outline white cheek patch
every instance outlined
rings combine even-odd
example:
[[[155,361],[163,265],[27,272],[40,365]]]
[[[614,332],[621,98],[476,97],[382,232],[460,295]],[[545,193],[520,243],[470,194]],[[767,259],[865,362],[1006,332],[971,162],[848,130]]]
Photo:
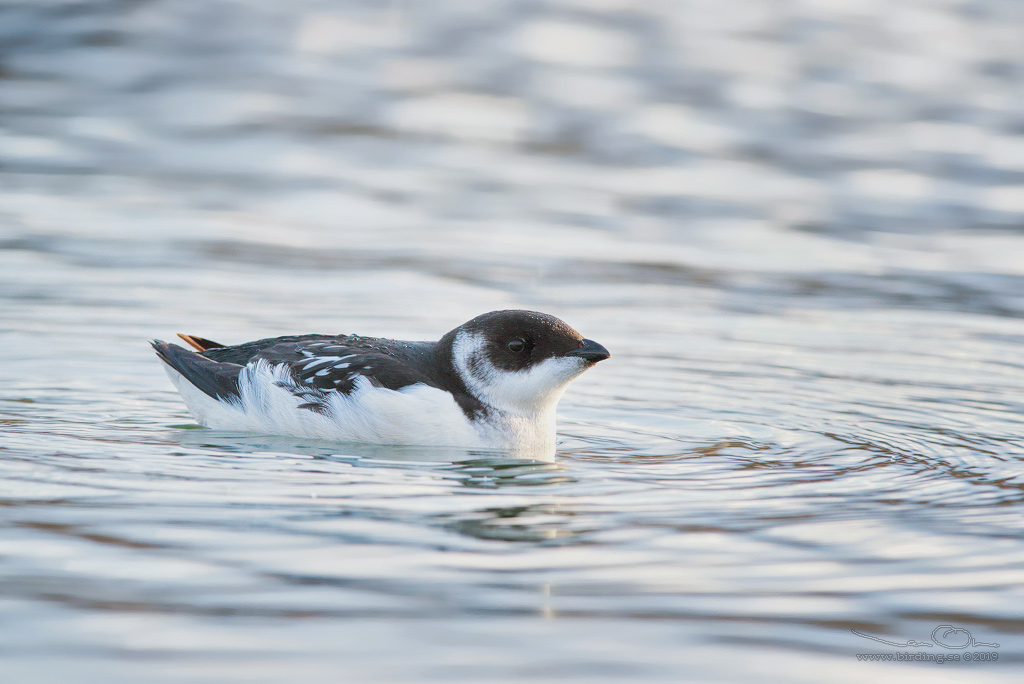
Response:
[[[589,367],[580,357],[560,357],[550,358],[521,371],[508,371],[497,368],[487,359],[484,339],[477,335],[459,333],[453,346],[454,362],[472,394],[485,403],[498,409],[518,414],[542,414],[553,410],[568,384]]]

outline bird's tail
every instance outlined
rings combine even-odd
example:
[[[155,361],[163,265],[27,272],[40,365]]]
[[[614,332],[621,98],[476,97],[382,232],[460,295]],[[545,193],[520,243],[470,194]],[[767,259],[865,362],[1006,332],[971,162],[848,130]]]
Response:
[[[243,367],[237,364],[217,362],[173,344],[158,340],[152,340],[151,344],[162,361],[185,378],[190,383],[207,395],[215,399],[231,401],[240,399],[239,384],[239,375]]]

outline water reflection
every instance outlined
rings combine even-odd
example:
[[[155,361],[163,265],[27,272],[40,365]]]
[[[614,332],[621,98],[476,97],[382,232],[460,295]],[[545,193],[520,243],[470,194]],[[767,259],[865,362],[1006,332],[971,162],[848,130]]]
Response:
[[[382,445],[329,441],[267,435],[259,435],[176,425],[170,429],[195,428],[170,433],[169,437],[174,441],[185,446],[200,448],[211,448],[235,453],[264,452],[275,452],[333,459],[355,463],[359,461],[387,463],[394,462],[397,468],[402,463],[456,463],[491,458],[499,462],[506,458],[515,459],[501,451],[447,447],[404,445]]]
[[[264,453],[303,457],[346,464],[356,467],[423,469],[470,487],[491,488],[514,486],[531,486],[570,481],[564,474],[565,468],[552,460],[527,458],[499,450],[471,449],[444,446],[384,445],[339,442],[210,430],[193,425],[175,425],[169,436],[172,442],[195,449],[225,451],[225,464],[230,463],[230,454]]]
[[[570,505],[538,504],[505,508],[489,508],[453,516],[458,519],[445,523],[447,527],[462,534],[486,540],[557,543],[563,543],[584,533],[586,529],[579,529],[573,523],[573,513]]]

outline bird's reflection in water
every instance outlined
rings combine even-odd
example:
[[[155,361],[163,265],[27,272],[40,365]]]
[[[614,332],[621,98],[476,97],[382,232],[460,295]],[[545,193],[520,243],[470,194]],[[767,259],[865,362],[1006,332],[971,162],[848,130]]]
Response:
[[[347,463],[357,467],[423,468],[437,472],[468,487],[488,488],[533,486],[573,481],[566,474],[566,469],[553,460],[553,454],[522,454],[492,450],[449,447],[347,443],[279,436],[262,435],[203,429],[183,429],[173,434],[172,441],[190,449],[215,450],[234,454],[257,453],[279,453]]]
[[[343,443],[201,429],[176,431],[172,440],[188,449],[217,457],[220,451],[226,460],[232,456],[258,453],[305,457],[321,462],[343,463],[351,467],[413,469],[431,473],[452,484],[475,489],[532,488],[576,482],[563,465],[553,461],[525,458],[503,452],[447,447],[391,446]],[[432,522],[466,536],[486,540],[538,542],[564,542],[580,533],[574,512],[563,504],[560,497],[545,496],[544,501],[519,505],[487,506],[474,510],[430,515]],[[230,467],[247,468],[245,461],[240,461]],[[346,501],[346,514],[352,514],[351,501]],[[371,517],[382,515],[378,509]]]
[[[566,543],[585,532],[575,519],[576,513],[571,508],[559,503],[543,503],[539,504],[492,508],[460,513],[445,523],[446,527],[466,536],[488,541]]]

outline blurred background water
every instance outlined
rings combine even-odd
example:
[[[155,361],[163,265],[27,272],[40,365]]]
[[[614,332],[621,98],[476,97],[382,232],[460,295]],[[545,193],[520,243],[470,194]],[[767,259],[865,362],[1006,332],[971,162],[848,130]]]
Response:
[[[434,0],[430,1],[2,0],[0,11],[0,674],[3,682],[561,681],[1020,682],[1024,647],[1024,6],[1017,0]],[[228,343],[314,330],[430,340],[480,312],[508,306],[550,311],[610,348],[614,356],[572,385],[561,406],[558,462],[543,464],[448,451],[316,443],[197,430],[144,341],[185,331]],[[926,640],[943,623],[966,629],[988,648],[896,647],[856,636],[851,629],[896,643]],[[997,653],[997,662],[859,662],[856,653],[966,653]]]

